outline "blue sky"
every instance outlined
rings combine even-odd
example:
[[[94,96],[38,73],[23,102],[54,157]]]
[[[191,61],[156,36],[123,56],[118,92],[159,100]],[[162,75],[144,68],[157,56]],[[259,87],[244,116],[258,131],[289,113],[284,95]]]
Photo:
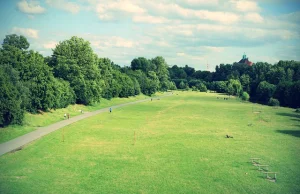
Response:
[[[245,0],[124,0],[79,0],[75,1],[65,0],[1,0],[0,5],[0,36],[1,42],[9,34],[15,33],[25,35],[31,44],[30,48],[39,52],[45,56],[52,54],[52,49],[61,41],[77,36],[89,41],[96,54],[100,57],[107,57],[121,66],[128,65],[136,57],[152,58],[156,56],[163,56],[169,65],[188,65],[200,70],[206,70],[209,63],[209,70],[213,70],[215,66],[224,63],[232,63],[238,61],[245,52],[252,62],[265,61],[273,64],[281,60],[300,60],[300,0],[261,0],[257,1]]]

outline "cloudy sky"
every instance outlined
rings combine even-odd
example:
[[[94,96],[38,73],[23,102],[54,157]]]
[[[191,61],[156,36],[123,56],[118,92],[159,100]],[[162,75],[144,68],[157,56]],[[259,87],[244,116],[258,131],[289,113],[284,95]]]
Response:
[[[170,66],[176,64],[180,66],[187,64],[199,70],[207,69],[207,63],[211,71],[219,63],[230,63],[240,60],[244,51],[252,62],[265,61],[273,64],[279,60],[300,60],[300,0],[261,0],[257,1],[245,0],[107,0],[0,0],[0,38],[2,42],[6,35],[14,33],[25,35],[31,44],[30,48],[38,51],[45,56],[52,54],[52,50],[56,44],[73,36],[78,36],[90,41],[95,53],[100,57],[107,57],[121,66],[130,65],[131,60],[137,57],[151,58],[162,55]]]

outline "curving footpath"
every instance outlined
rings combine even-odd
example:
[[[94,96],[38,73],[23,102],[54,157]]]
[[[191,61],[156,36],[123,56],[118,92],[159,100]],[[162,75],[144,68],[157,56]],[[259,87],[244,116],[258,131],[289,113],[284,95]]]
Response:
[[[12,151],[21,149],[22,147],[23,146],[41,137],[61,128],[66,126],[83,119],[99,114],[104,112],[108,112],[110,108],[114,109],[126,106],[143,102],[151,100],[150,98],[146,98],[148,99],[140,100],[136,101],[122,104],[113,106],[106,108],[101,109],[96,111],[85,113],[81,115],[76,116],[69,119],[58,122],[45,127],[40,127],[36,130],[24,135],[11,140],[4,143],[0,144],[0,156],[4,154]],[[172,95],[170,93],[169,95],[165,95],[160,97],[152,98],[153,99],[165,97]]]

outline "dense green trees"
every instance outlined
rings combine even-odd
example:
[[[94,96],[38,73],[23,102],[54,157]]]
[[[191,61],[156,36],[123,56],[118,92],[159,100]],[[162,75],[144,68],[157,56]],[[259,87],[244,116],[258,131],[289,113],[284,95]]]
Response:
[[[69,82],[71,87],[75,93],[77,103],[88,104],[99,101],[101,96],[101,88],[100,73],[98,69],[97,62],[97,56],[94,54],[89,42],[84,40],[84,39],[73,36],[70,40],[66,40],[59,43],[53,51],[52,60],[48,63],[53,69],[54,75],[65,80]]]
[[[236,63],[232,64],[222,64],[216,67],[216,72],[202,71],[196,71],[192,68],[187,66],[183,67],[179,67],[175,65],[169,68],[170,79],[175,82],[177,88],[182,88],[186,83],[190,88],[195,87],[197,84],[201,83],[205,84],[208,89],[211,90],[232,95],[237,95],[243,97],[243,91],[250,95],[250,100],[256,102],[267,104],[271,97],[279,100],[280,105],[292,107],[300,107],[299,93],[298,86],[298,82],[300,79],[300,62],[294,61],[279,61],[277,64],[273,65],[267,63],[259,62],[250,66],[243,64]]]
[[[109,58],[99,58],[93,51],[88,41],[75,36],[58,44],[50,57],[44,57],[37,52],[28,49],[30,45],[25,37],[13,34],[6,36],[0,49],[0,127],[13,123],[21,124],[24,116],[24,111],[36,112],[65,107],[74,103],[91,104],[98,101],[102,98],[110,99],[114,97],[127,97],[140,94],[151,95],[158,91],[166,91],[172,89],[192,89],[204,92],[208,89],[227,94],[239,96],[243,99],[252,101],[273,105],[279,103],[283,106],[300,107],[300,63],[295,61],[280,61],[275,65],[259,62],[251,66],[236,63],[216,66],[216,71],[214,72],[196,70],[190,66],[179,67],[175,65],[169,68],[164,58],[160,56],[150,59],[140,57],[133,59],[129,67],[122,67],[113,63]]]
[[[41,111],[47,111],[51,109],[62,108],[74,103],[91,104],[95,102],[99,102],[101,98],[126,97],[137,95],[141,93],[148,95],[152,95],[157,91],[165,91],[169,89],[176,89],[175,84],[170,81],[168,66],[163,57],[156,57],[152,59],[148,59],[141,57],[132,60],[131,67],[121,67],[106,58],[99,58],[93,51],[89,42],[81,38],[75,36],[67,40],[60,42],[55,48],[51,57],[44,57],[37,52],[28,49],[30,45],[25,37],[13,34],[6,36],[0,49],[1,101],[0,126],[4,126],[13,123],[22,123],[24,110],[35,113]]]
[[[14,124],[22,124],[22,122],[24,115],[24,104],[22,104],[23,87],[19,80],[18,72],[8,65],[0,65],[0,126],[5,126],[11,123]]]

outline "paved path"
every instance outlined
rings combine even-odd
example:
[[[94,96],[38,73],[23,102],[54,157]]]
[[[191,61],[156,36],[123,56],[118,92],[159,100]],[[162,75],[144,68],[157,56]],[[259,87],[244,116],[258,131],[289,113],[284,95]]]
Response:
[[[4,143],[0,144],[0,156],[11,151],[19,149],[23,146],[41,137],[61,128],[68,125],[78,121],[98,114],[109,111],[109,106],[108,108],[104,108],[96,111],[86,113],[70,118],[71,119],[61,121],[50,125],[45,127],[40,127],[36,130],[24,135],[11,140]],[[111,106],[112,110],[117,108],[147,101],[152,100],[149,98],[146,99],[122,104],[119,105]],[[157,97],[158,99],[164,97],[169,96],[171,95],[164,95],[166,96]],[[152,98],[155,99],[157,98]]]

